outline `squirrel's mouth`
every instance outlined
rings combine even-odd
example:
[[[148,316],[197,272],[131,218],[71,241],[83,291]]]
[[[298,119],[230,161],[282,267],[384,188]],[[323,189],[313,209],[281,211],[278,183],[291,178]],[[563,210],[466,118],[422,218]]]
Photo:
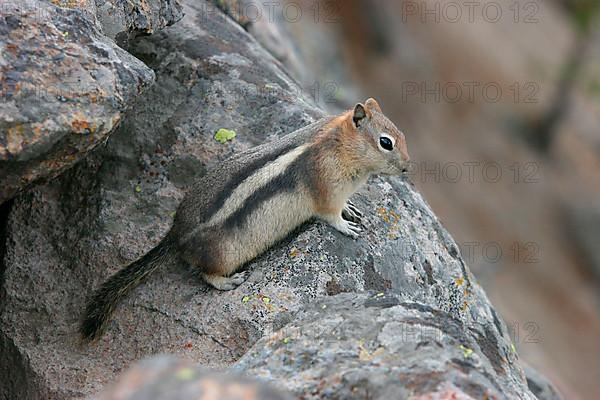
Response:
[[[384,170],[379,173],[379,175],[388,176],[394,176],[401,175],[401,174],[400,170],[396,167],[393,167],[387,170]]]
[[[385,171],[386,176],[387,175],[393,175],[397,176],[406,174],[409,170],[408,165],[404,164],[400,164],[402,165],[396,165],[390,166],[389,170]]]

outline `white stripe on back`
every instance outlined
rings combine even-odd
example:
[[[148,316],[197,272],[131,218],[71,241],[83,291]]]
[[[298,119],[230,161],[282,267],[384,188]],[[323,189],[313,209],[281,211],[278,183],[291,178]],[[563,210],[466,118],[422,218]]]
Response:
[[[297,159],[304,151],[308,145],[302,145],[282,155],[275,160],[265,165],[243,181],[235,188],[219,210],[203,226],[211,226],[221,223],[236,211],[242,207],[247,198],[251,196],[255,191],[266,185],[272,180],[283,173],[289,165]]]

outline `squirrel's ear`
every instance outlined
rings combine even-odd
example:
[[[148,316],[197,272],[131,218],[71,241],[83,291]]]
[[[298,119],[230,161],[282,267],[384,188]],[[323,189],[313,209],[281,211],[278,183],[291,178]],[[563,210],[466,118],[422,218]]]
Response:
[[[376,100],[372,98],[369,98],[366,102],[365,104],[368,109],[374,110],[380,113],[382,113],[382,112],[381,108]]]
[[[355,107],[353,115],[353,120],[354,124],[356,127],[360,127],[363,121],[367,116],[367,112],[364,105],[360,103],[358,103]]]

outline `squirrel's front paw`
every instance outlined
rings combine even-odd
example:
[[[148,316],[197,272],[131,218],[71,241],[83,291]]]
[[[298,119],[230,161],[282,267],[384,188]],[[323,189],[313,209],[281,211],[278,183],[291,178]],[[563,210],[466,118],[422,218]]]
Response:
[[[352,203],[348,200],[342,211],[342,217],[346,220],[356,223],[360,223],[363,215],[361,211]]]
[[[333,224],[332,225],[335,229],[344,234],[353,238],[353,239],[357,239],[362,231],[361,227],[357,223],[340,218],[340,219]]]

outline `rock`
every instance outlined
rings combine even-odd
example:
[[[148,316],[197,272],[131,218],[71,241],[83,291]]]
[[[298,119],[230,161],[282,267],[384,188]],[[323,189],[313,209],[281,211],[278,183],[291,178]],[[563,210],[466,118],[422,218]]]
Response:
[[[365,233],[355,242],[320,222],[310,222],[247,267],[252,271],[249,280],[232,292],[217,292],[177,265],[163,267],[118,307],[106,335],[92,345],[79,345],[76,332],[83,305],[93,289],[112,274],[153,247],[167,231],[185,187],[208,168],[235,152],[289,133],[324,115],[323,111],[301,93],[277,61],[232,20],[220,12],[208,19],[202,11],[208,2],[184,1],[185,18],[173,26],[132,43],[129,50],[155,70],[157,83],[137,98],[133,107],[109,141],[57,179],[16,197],[7,215],[0,323],[0,374],[6,377],[0,391],[1,398],[38,399],[68,399],[97,393],[122,370],[136,360],[155,353],[172,353],[190,358],[208,367],[225,367],[234,364],[262,337],[290,327],[317,323],[319,305],[327,305],[340,321],[352,311],[366,319],[354,338],[359,341],[367,324],[386,333],[363,343],[370,355],[372,342],[385,345],[400,358],[410,349],[389,332],[393,318],[414,318],[415,324],[448,334],[441,342],[445,357],[463,358],[463,379],[483,385],[474,389],[456,387],[466,393],[478,389],[513,397],[533,398],[506,328],[462,260],[457,246],[410,182],[395,178],[374,178],[353,199],[365,213]],[[441,362],[432,345],[422,346],[423,357],[405,371],[407,380],[420,381],[419,373]],[[256,353],[257,364],[268,355],[259,353],[264,340],[236,367],[253,372],[252,354]],[[213,139],[219,129],[234,130],[237,136],[224,145]],[[356,382],[367,371],[348,370]],[[448,374],[460,374],[459,366],[448,365]],[[354,343],[350,336],[338,348]],[[349,299],[357,304],[357,309],[348,309]],[[427,390],[445,390],[432,384]],[[356,293],[373,290],[374,296]],[[373,322],[374,315],[381,315],[382,321]],[[307,389],[315,382],[307,379]],[[349,294],[321,299],[345,292]]]
[[[126,46],[130,40],[138,35],[144,35],[153,33],[160,29],[171,25],[178,21],[183,17],[182,8],[177,0],[130,0],[126,1],[120,0],[111,0],[95,3],[97,21],[102,25],[105,34],[119,43]]]
[[[208,371],[187,361],[178,360],[172,357],[161,356],[139,362],[132,368],[121,376],[114,386],[99,396],[95,400],[133,400],[137,399],[154,400],[163,400],[167,395],[169,399],[188,400],[237,400],[241,399],[254,400],[292,400],[291,396],[280,392],[266,386],[235,375]]]
[[[149,33],[180,18],[180,11],[175,0],[140,2],[127,2],[116,0],[105,2],[97,10],[94,2],[69,2],[52,2],[71,6],[62,8],[41,0],[28,0],[21,2],[3,2],[0,20],[0,159],[0,204],[38,180],[56,176],[82,158],[88,152],[106,139],[112,133],[135,98],[154,81],[154,73],[139,60],[120,48],[111,39],[121,34]]]
[[[453,314],[421,303],[407,302],[393,294],[364,294],[346,293],[317,301],[298,313],[292,321],[275,333],[260,340],[236,365],[236,369],[277,382],[304,399],[417,399],[450,398],[470,399],[535,398],[529,391],[512,364],[516,362],[516,357],[502,352],[508,342],[493,330],[480,332],[468,326]]]
[[[255,1],[249,0],[212,0],[207,9],[208,13],[213,12],[217,7],[232,18],[248,31],[260,44],[282,63],[288,72],[299,82],[307,82],[310,71],[301,60],[302,56],[296,46],[289,46],[292,37],[288,29],[288,25],[284,18],[283,4],[270,2],[266,0]],[[211,11],[210,4],[214,4]]]
[[[321,107],[332,112],[337,112],[341,109],[350,108],[359,96],[357,88],[353,85],[353,74],[348,64],[344,46],[340,45],[341,35],[339,30],[342,7],[332,2],[318,3],[286,2],[282,3],[265,0],[212,0],[213,6],[208,6],[207,14],[219,7],[242,26],[264,47],[278,60],[298,83],[301,90]]]
[[[536,370],[529,365],[525,364],[524,369],[526,376],[528,386],[531,391],[535,395],[537,399],[542,400],[559,400],[562,398],[559,394],[556,389],[553,385],[547,378],[543,376]]]

